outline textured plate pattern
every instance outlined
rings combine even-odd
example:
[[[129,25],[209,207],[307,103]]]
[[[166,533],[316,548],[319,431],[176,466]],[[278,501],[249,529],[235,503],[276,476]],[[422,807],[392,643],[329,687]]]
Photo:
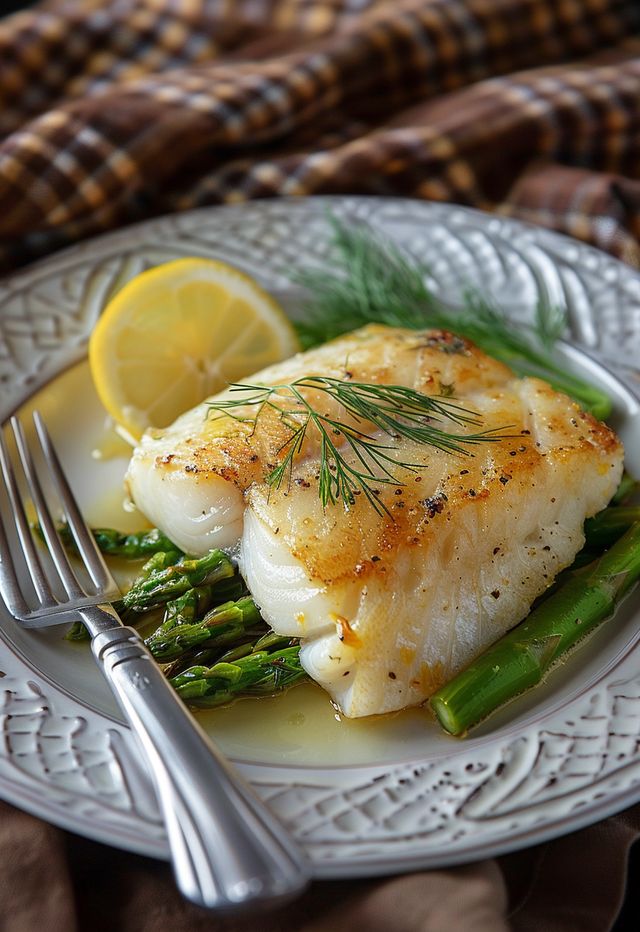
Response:
[[[303,201],[272,201],[189,213],[140,225],[68,250],[0,283],[0,421],[61,369],[83,354],[88,335],[107,297],[141,269],[181,255],[215,256],[234,263],[259,278],[294,314],[298,293],[288,277],[301,262],[326,262],[327,205],[338,215],[365,219],[428,263],[434,286],[454,302],[467,284],[479,285],[524,322],[541,296],[567,304],[573,341],[610,360],[634,382],[640,341],[640,277],[618,262],[594,249],[542,230],[464,209],[408,201],[359,198],[329,198]],[[571,701],[483,738],[452,744],[450,753],[390,768],[365,766],[336,770],[244,765],[250,780],[307,846],[321,876],[342,876],[459,862],[520,846],[584,825],[640,799],[640,653],[628,648]],[[166,857],[166,847],[151,787],[127,728],[71,699],[15,650],[9,637],[11,619],[2,620],[0,794],[10,801],[80,833],[144,853]]]

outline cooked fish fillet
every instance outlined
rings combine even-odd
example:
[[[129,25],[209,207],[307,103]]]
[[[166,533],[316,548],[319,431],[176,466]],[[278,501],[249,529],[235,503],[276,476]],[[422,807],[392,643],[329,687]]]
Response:
[[[401,384],[428,394],[439,394],[444,386],[453,386],[457,402],[480,415],[483,429],[499,429],[510,438],[473,447],[472,456],[454,455],[400,438],[392,455],[400,462],[422,464],[415,473],[399,469],[404,486],[382,486],[379,497],[392,516],[377,513],[361,494],[348,512],[340,504],[323,509],[318,494],[319,438],[310,430],[289,486],[270,490],[265,481],[290,433],[276,412],[265,409],[256,428],[226,416],[209,418],[206,403],[183,415],[168,430],[148,432],[135,452],[128,473],[129,492],[140,509],[186,551],[198,553],[215,546],[238,547],[241,567],[252,594],[275,632],[303,638],[302,661],[309,674],[326,688],[346,715],[355,717],[391,711],[419,703],[528,613],[530,606],[583,546],[583,521],[607,505],[620,480],[624,449],[613,432],[539,379],[516,379],[509,369],[464,340],[442,331],[411,331],[372,325],[254,375],[250,382],[275,385],[313,374],[380,384]],[[328,413],[333,403],[319,394],[312,400]],[[469,430],[450,424],[452,433]]]

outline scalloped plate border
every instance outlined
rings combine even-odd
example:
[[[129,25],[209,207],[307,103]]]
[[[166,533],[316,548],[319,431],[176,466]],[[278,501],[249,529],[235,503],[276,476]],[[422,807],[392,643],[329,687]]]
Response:
[[[526,320],[540,294],[567,303],[573,341],[615,364],[631,386],[640,379],[635,363],[640,345],[640,276],[616,260],[588,246],[533,226],[463,208],[398,199],[340,197],[264,201],[229,207],[205,209],[146,222],[75,246],[0,281],[0,421],[57,373],[83,355],[87,337],[108,294],[146,266],[183,254],[217,256],[245,268],[293,308],[297,292],[286,276],[302,257],[322,263],[326,209],[370,222],[428,261],[435,287],[449,294],[466,281],[480,284],[509,305],[516,320]],[[629,642],[602,673],[568,702],[481,739],[453,746],[450,754],[390,765],[325,768],[240,764],[242,771],[308,850],[318,876],[345,878],[460,863],[509,851],[583,827],[640,800],[640,648]],[[73,699],[14,649],[0,627],[3,650],[0,659],[0,795],[8,801],[62,827],[112,845],[163,859],[169,854],[149,779],[128,728]]]

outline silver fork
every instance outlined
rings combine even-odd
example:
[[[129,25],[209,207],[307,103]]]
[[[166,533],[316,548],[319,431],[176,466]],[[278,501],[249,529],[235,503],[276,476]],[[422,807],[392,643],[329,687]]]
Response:
[[[18,623],[31,628],[66,622],[79,616],[89,631],[93,654],[145,752],[165,822],[177,885],[186,898],[201,905],[224,910],[286,901],[303,890],[310,878],[306,859],[282,826],[222,757],[171,688],[134,628],[124,626],[110,603],[120,594],[76,502],[43,421],[37,413],[33,417],[40,450],[36,462],[20,422],[14,417],[10,422],[22,475],[22,484],[0,427],[0,471],[4,485],[5,505],[9,505],[15,527],[3,520],[0,501],[0,596]],[[47,475],[52,480],[86,572],[91,580],[91,585],[73,568],[58,533],[45,489]],[[29,525],[20,488],[24,485],[34,506],[51,557],[50,561],[36,544]],[[17,546],[9,546],[12,536]]]

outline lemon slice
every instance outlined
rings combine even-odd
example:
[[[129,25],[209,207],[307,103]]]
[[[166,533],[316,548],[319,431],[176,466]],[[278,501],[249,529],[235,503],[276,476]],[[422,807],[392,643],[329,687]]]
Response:
[[[142,273],[125,285],[109,302],[92,333],[89,345],[89,360],[94,383],[101,402],[120,427],[136,440],[148,426],[165,427],[176,417],[232,382],[290,356],[299,349],[294,329],[277,303],[251,278],[223,262],[198,258],[174,260]]]

